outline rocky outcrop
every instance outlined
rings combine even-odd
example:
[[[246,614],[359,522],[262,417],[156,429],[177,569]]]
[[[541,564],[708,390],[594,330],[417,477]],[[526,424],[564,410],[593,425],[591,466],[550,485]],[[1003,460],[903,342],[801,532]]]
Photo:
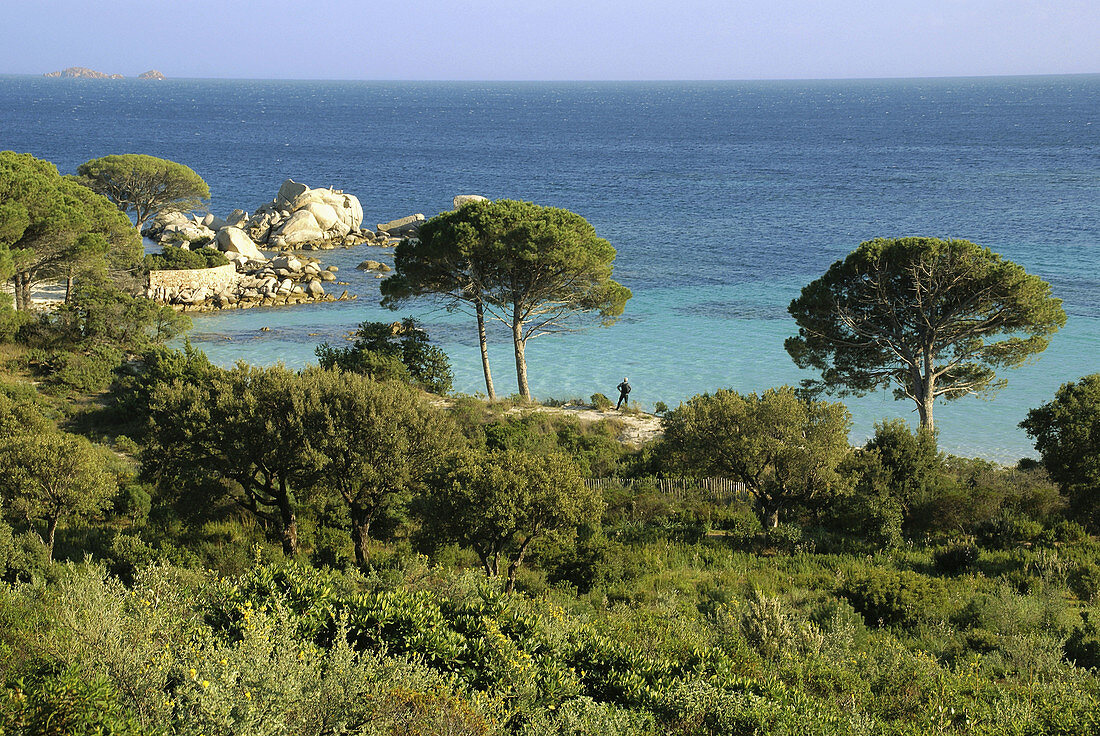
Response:
[[[189,216],[176,212],[159,213],[143,230],[141,234],[162,244],[195,249],[210,245],[227,252],[242,253],[254,259],[262,258],[259,250],[280,250],[288,248],[312,250],[369,243],[383,243],[387,237],[362,230],[363,209],[356,197],[331,188],[315,189],[287,179],[271,202],[259,208],[250,217],[244,210],[236,209],[224,220],[212,214]],[[234,232],[222,235],[227,228],[234,228]]]
[[[153,69],[138,75],[138,79],[161,80],[167,79],[164,74],[157,70]]]
[[[195,215],[191,217],[179,212],[163,212],[156,215],[146,226],[142,231],[142,235],[157,241],[160,245],[170,245],[189,248],[195,250],[213,243],[217,231],[204,224],[206,218]]]
[[[227,253],[236,253],[250,260],[265,262],[265,257],[244,231],[236,227],[226,226],[217,231],[216,239],[219,250]]]
[[[123,76],[117,74],[109,75],[84,67],[70,67],[63,70],[46,73],[42,76],[49,78],[72,78],[95,79],[123,79]]]
[[[458,210],[463,206],[470,203],[484,201],[488,201],[488,199],[480,195],[456,195],[453,199],[453,210]]]
[[[365,260],[355,267],[357,270],[381,272],[388,272],[393,271],[391,267],[383,263],[372,260]]]
[[[377,231],[389,237],[414,237],[421,225],[425,220],[424,215],[419,213],[413,215],[377,225]]]
[[[147,290],[148,297],[183,311],[206,311],[229,308],[247,308],[259,306],[274,306],[349,299],[345,290],[339,298],[326,293],[324,284],[336,281],[336,267],[324,268],[317,259],[284,254],[268,262],[247,261],[242,259],[226,266],[204,269],[150,272]]]
[[[352,245],[376,240],[374,234],[361,232],[363,216],[362,206],[356,197],[331,188],[313,188],[289,178],[283,183],[272,201],[256,210],[243,227],[254,241],[277,249],[290,247],[309,250]]]

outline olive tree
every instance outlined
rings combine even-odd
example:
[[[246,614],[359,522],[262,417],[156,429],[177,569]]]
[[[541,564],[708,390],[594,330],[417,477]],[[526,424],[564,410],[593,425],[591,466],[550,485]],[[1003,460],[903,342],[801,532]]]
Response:
[[[761,393],[743,395],[731,390],[722,390],[693,397],[661,418],[664,429],[663,448],[674,466],[696,475],[725,477],[742,482],[757,502],[762,523],[771,527],[778,526],[780,511],[796,503],[805,504],[827,500],[839,490],[842,483],[836,467],[850,452],[847,438],[852,418],[844,404],[810,400],[791,387],[784,386]]]
[[[798,367],[820,370],[821,378],[805,384],[842,395],[867,393],[879,387],[894,386],[895,398],[908,398],[915,403],[923,430],[934,430],[933,407],[936,399],[952,400],[968,395],[989,395],[1006,382],[995,378],[997,369],[1016,367],[1046,348],[1051,337],[1067,320],[1059,299],[1051,297],[1051,286],[1013,262],[968,241],[910,237],[866,241],[844,259],[833,264],[823,276],[806,286],[788,308],[799,326],[799,336],[788,338],[784,346]]]
[[[571,530],[584,523],[598,521],[603,507],[600,491],[586,487],[576,465],[567,456],[559,454],[537,455],[513,451],[492,451],[485,453],[466,453],[454,457],[447,467],[437,472],[429,484],[422,506],[428,533],[440,541],[454,541],[469,545],[477,555],[488,578],[506,576],[508,592],[513,590],[517,573],[532,542],[541,537]],[[507,565],[506,571],[501,570],[502,559]]]
[[[241,363],[232,370],[208,370],[201,384],[176,380],[156,386],[150,391],[148,443],[142,457],[145,472],[165,490],[195,485],[199,479],[212,477],[223,482],[225,495],[235,505],[276,530],[286,556],[297,555],[299,491],[310,484],[306,479],[315,466],[307,450],[302,418],[305,413],[301,377],[283,367],[258,368]]]
[[[209,187],[200,176],[183,164],[142,154],[122,154],[108,156],[88,161],[78,167],[78,181],[97,193],[106,197],[124,213],[133,213],[137,229],[141,230],[148,219],[163,211],[187,211],[200,207],[210,196]]]
[[[1095,526],[1100,522],[1097,512],[1100,507],[1100,373],[1095,373],[1064,384],[1058,389],[1053,400],[1029,411],[1026,419],[1019,424],[1034,439],[1044,467],[1069,501],[1071,510]]]
[[[0,442],[0,489],[14,512],[22,515],[28,522],[39,521],[45,524],[45,542],[48,554],[52,558],[57,528],[61,520],[70,517],[86,517],[104,510],[118,491],[117,482],[108,470],[103,448],[99,448],[84,437],[55,430],[17,433]]]
[[[362,566],[368,562],[371,527],[381,517],[402,514],[424,476],[454,443],[455,433],[446,417],[410,387],[396,382],[379,382],[355,373],[314,369],[302,376],[306,448],[312,460],[317,485],[335,492],[347,507],[350,515],[350,530],[357,563]]]

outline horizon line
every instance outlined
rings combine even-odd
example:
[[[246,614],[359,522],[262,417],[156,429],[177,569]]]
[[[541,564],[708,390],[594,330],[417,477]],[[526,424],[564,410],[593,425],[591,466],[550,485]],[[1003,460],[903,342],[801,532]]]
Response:
[[[1048,77],[1077,77],[1100,76],[1100,71],[1087,72],[1047,72],[991,74],[965,74],[912,76],[774,77],[647,79],[550,79],[507,79],[471,78],[465,79],[395,78],[324,78],[250,77],[198,77],[165,75],[165,79],[140,79],[138,75],[144,72],[118,79],[89,79],[60,77],[52,78],[43,73],[16,73],[0,72],[0,77],[20,77],[57,80],[62,79],[97,82],[125,81],[132,80],[146,82],[177,81],[260,81],[283,82],[361,82],[384,83],[466,83],[475,84],[498,83],[512,84],[519,83],[600,83],[605,84],[642,83],[664,83],[679,84],[712,82],[717,83],[772,82],[889,81],[1000,79]]]

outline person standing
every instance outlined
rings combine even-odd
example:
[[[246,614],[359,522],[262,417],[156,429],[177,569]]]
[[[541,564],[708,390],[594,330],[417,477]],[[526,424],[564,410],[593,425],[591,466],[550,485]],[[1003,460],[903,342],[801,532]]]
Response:
[[[628,401],[628,396],[631,390],[631,387],[628,381],[628,378],[624,377],[623,381],[617,387],[620,395],[615,408],[617,411],[623,403]]]

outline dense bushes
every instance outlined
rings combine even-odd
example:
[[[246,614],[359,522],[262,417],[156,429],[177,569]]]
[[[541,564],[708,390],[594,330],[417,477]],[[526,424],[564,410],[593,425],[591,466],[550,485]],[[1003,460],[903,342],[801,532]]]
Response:
[[[344,371],[353,372],[381,381],[401,381],[415,384],[430,392],[445,395],[452,390],[453,376],[447,356],[441,349],[430,344],[427,333],[415,319],[407,318],[398,323],[362,322],[356,331],[354,345],[344,348],[333,347],[326,343],[319,345],[315,352],[323,369],[339,368]]]
[[[943,588],[938,580],[910,571],[872,568],[850,572],[845,578],[838,592],[848,600],[857,611],[863,615],[868,624],[911,626],[934,615],[942,597]]]
[[[230,262],[223,253],[216,249],[208,246],[196,251],[170,245],[164,247],[160,254],[147,254],[144,258],[144,266],[146,270],[178,270],[211,268],[226,265]]]
[[[845,458],[829,496],[789,503],[778,526],[764,525],[751,497],[648,476],[670,471],[662,452],[624,450],[613,421],[587,425],[534,410],[458,397],[445,417],[409,385],[379,385],[338,371],[216,368],[198,352],[151,350],[116,382],[113,434],[124,428],[103,458],[120,491],[93,511],[61,524],[52,564],[43,538],[48,527],[3,498],[0,549],[0,728],[24,733],[48,714],[75,733],[292,733],[639,734],[815,733],[820,734],[1066,734],[1096,724],[1100,684],[1093,604],[1098,589],[1097,543],[1080,524],[1063,520],[1060,499],[1038,468],[1010,469],[945,457],[900,426],[885,427],[868,447]],[[52,411],[27,388],[0,391],[0,435],[28,429],[57,432]],[[244,485],[274,469],[284,474],[259,487],[256,507],[285,485],[296,525],[295,561],[286,561],[280,520],[248,512]],[[572,502],[598,488],[607,502],[545,535]],[[571,490],[562,498],[524,481],[539,476]],[[400,405],[415,411],[394,425],[383,418]],[[903,465],[924,479],[909,485],[894,472]],[[581,478],[631,477],[583,486]],[[139,453],[147,476],[133,478]],[[467,461],[444,462],[457,449]],[[502,591],[510,578],[521,594]]]

